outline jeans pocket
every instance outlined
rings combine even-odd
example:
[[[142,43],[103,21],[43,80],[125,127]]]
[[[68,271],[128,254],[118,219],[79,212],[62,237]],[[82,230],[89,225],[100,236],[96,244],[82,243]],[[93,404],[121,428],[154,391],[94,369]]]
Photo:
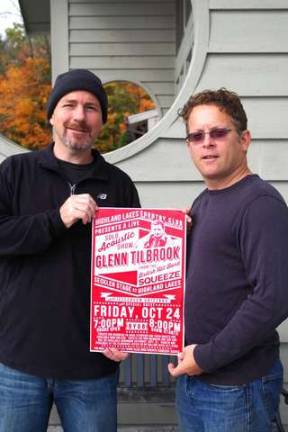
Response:
[[[213,384],[209,384],[210,389],[216,391],[218,391],[217,390],[222,392],[233,393],[241,391],[245,388],[245,385],[225,385]]]
[[[262,389],[264,397],[265,404],[271,418],[272,419],[274,418],[279,406],[280,396],[281,391],[283,384],[283,367],[281,362],[277,360],[266,376],[262,377]]]

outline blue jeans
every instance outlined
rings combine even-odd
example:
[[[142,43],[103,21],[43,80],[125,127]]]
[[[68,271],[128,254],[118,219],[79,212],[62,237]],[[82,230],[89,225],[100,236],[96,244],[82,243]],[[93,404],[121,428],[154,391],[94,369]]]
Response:
[[[77,380],[44,379],[12,369],[0,363],[0,432],[46,432],[51,408],[54,400],[65,432],[117,432],[117,391],[118,373],[99,379]]]
[[[176,395],[177,411],[181,432],[272,432],[272,422],[276,414],[278,408],[283,379],[283,368],[281,362],[277,361],[266,376],[251,382],[247,385],[233,386],[212,385],[203,382],[196,378],[185,375],[177,379]]]

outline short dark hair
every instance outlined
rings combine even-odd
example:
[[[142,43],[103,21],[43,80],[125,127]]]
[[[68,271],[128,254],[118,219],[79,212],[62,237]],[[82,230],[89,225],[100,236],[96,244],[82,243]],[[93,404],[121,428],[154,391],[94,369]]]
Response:
[[[214,105],[218,107],[222,111],[223,111],[231,117],[236,129],[239,134],[247,129],[247,117],[245,111],[238,95],[234,92],[228,90],[224,88],[221,88],[217,90],[205,90],[191,96],[188,101],[184,106],[178,113],[185,120],[186,128],[188,133],[188,120],[190,115],[192,111],[196,106],[203,105]]]

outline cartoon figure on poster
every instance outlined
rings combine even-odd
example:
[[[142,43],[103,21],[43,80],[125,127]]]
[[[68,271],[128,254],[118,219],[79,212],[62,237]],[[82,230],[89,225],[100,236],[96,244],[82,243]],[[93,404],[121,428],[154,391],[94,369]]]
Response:
[[[144,248],[161,247],[166,246],[166,245],[168,241],[168,236],[166,235],[164,226],[163,222],[159,221],[155,221],[151,223],[151,233],[148,240],[144,243]]]

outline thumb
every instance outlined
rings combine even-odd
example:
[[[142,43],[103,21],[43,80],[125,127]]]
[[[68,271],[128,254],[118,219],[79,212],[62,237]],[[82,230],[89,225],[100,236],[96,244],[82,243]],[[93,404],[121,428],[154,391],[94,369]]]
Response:
[[[172,363],[169,363],[168,366],[168,370],[171,376],[176,377],[177,377],[183,374],[184,372],[182,371],[181,364],[178,364],[178,366],[176,366]]]

